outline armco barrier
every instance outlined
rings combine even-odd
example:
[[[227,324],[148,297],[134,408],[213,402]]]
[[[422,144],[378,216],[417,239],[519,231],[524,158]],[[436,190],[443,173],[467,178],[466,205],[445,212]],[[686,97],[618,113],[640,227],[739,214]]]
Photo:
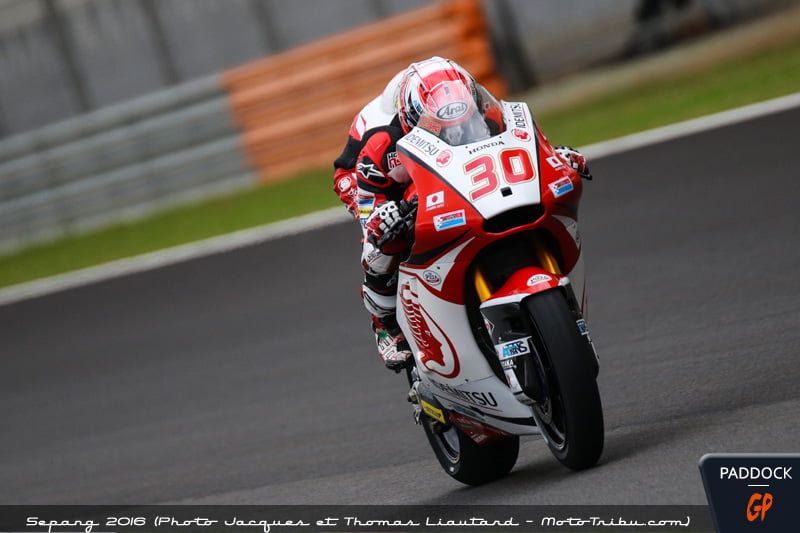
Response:
[[[240,133],[233,122],[219,78],[215,76],[163,91],[8,139],[0,143],[0,252],[30,243],[136,216],[192,198],[253,183],[255,178],[240,149]]]
[[[479,0],[445,0],[232,69],[218,76],[208,77],[0,141],[0,253],[30,243],[140,215],[165,206],[254,183],[276,180],[308,168],[332,167],[332,162],[342,149],[353,117],[363,105],[380,93],[390,77],[412,62],[436,55],[455,59],[498,96],[504,94],[504,85],[497,74],[490,49],[488,32]]]
[[[276,180],[303,169],[330,165],[344,146],[347,130],[354,116],[362,106],[381,92],[390,78],[410,63],[435,55],[452,58],[461,64],[498,96],[504,95],[504,86],[496,70],[483,11],[479,0],[449,0],[437,3],[235,68],[223,74],[223,83],[230,96],[231,110],[244,133],[243,142],[244,148],[262,181]]]

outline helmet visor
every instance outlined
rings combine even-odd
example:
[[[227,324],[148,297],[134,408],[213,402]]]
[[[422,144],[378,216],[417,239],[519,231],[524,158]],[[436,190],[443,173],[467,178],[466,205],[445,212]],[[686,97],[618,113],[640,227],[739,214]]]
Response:
[[[418,126],[432,133],[452,146],[458,146],[490,138],[490,131],[470,91],[463,84],[456,82],[441,83],[431,91],[422,106],[423,110]]]

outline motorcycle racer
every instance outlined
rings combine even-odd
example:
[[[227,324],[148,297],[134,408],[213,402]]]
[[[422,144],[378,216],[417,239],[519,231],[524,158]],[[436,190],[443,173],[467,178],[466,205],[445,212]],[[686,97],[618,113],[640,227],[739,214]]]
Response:
[[[409,346],[396,321],[396,284],[399,262],[408,250],[409,243],[406,237],[408,205],[402,201],[404,191],[411,179],[397,158],[396,142],[416,126],[422,111],[422,105],[429,96],[429,91],[442,83],[465,97],[478,100],[478,85],[469,73],[453,61],[433,56],[427,60],[409,65],[399,87],[397,117],[388,126],[376,128],[367,132],[357,162],[358,204],[360,218],[364,227],[364,241],[362,251],[362,265],[365,275],[362,293],[365,306],[371,315],[379,354],[388,368],[400,372],[412,357]]]
[[[496,99],[463,68],[453,61],[435,56],[429,59],[412,64],[393,78],[381,95],[366,106],[353,121],[345,149],[335,163],[335,190],[350,212],[359,218],[364,230],[361,260],[364,271],[364,281],[361,292],[365,306],[372,317],[372,324],[380,357],[388,368],[400,372],[413,356],[395,318],[398,265],[411,246],[405,233],[409,226],[410,205],[403,200],[403,194],[411,179],[400,163],[396,151],[396,142],[417,126],[422,115],[433,107],[441,109],[449,102],[471,99],[481,114],[480,124],[486,128],[485,137],[497,134],[505,127]],[[592,179],[585,158],[571,147],[557,146],[556,150],[563,159],[585,179]],[[448,129],[448,134],[460,136],[467,125],[466,120]],[[390,115],[390,107],[397,112]]]

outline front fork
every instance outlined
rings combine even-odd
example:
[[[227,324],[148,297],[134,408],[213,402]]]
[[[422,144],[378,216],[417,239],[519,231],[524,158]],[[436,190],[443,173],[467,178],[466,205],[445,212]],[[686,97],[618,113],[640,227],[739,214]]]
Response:
[[[540,267],[526,267],[511,276],[504,286],[495,291],[488,283],[488,277],[478,265],[473,271],[474,287],[482,303],[481,308],[485,326],[489,334],[509,387],[518,401],[527,405],[543,402],[549,397],[544,365],[532,336],[535,332],[535,326],[522,307],[523,300],[531,295],[548,290],[562,290],[572,311],[578,329],[594,355],[593,362],[596,375],[599,370],[597,355],[579,304],[568,278],[564,276],[554,255],[545,246],[537,246],[535,252]]]

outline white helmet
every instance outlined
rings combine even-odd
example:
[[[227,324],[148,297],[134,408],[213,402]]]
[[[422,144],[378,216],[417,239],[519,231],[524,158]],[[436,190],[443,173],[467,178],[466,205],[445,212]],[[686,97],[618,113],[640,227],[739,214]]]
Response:
[[[406,69],[404,77],[400,86],[398,102],[398,114],[403,131],[407,133],[416,126],[425,109],[435,103],[430,101],[437,89],[445,85],[449,86],[447,93],[452,89],[468,95],[477,105],[478,101],[478,95],[474,78],[464,69],[452,60],[435,56],[424,61],[413,63]]]

